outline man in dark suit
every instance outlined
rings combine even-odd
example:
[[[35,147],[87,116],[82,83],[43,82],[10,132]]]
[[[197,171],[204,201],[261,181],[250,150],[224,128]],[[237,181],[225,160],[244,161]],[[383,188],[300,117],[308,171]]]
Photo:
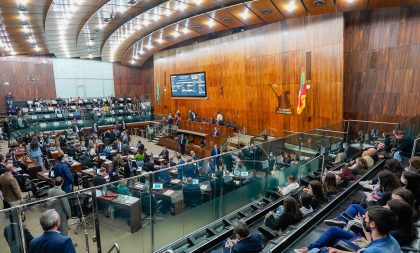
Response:
[[[195,166],[192,162],[191,164],[192,160],[193,159],[188,159],[187,162],[189,164],[184,165],[183,168],[183,177],[189,178],[189,177],[193,178],[197,178],[198,177],[198,173],[196,165]]]
[[[54,166],[53,168],[54,174],[56,177],[60,177],[64,179],[64,184],[63,182],[62,188],[66,193],[70,193],[72,190],[72,185],[74,181],[73,175],[72,175],[70,166],[69,165],[66,161],[67,159],[67,155],[60,154],[59,156],[58,154],[58,160]]]
[[[58,230],[61,224],[60,220],[59,215],[55,210],[49,209],[42,213],[40,219],[40,223],[44,231],[43,235],[40,236],[32,240],[29,247],[29,253],[76,253],[74,246],[71,239],[61,234]]]
[[[105,184],[106,184],[106,180],[104,176],[103,176],[105,173],[105,169],[101,168],[99,172],[101,173],[95,175],[92,180],[92,181],[94,185],[95,186],[99,186]]]
[[[127,178],[131,177],[135,175],[137,169],[137,165],[136,161],[133,160],[133,156],[131,155],[130,154],[127,158],[127,163],[125,163],[124,168],[124,177]]]
[[[218,166],[219,162],[218,162],[220,158],[220,156],[217,156],[221,153],[220,149],[219,149],[217,144],[214,144],[214,146],[212,150],[211,151],[211,156],[213,157],[212,162],[212,166],[213,164],[212,169],[214,173],[214,168],[216,168]]]
[[[228,253],[232,252],[237,253],[259,252],[263,249],[262,242],[262,237],[258,234],[250,235],[249,229],[246,224],[242,221],[237,221],[233,223],[233,232],[235,235],[236,239],[232,239],[230,245],[227,241],[224,248],[224,253]]]
[[[181,149],[181,155],[184,155],[185,153],[185,147],[187,140],[185,136],[183,135],[185,134],[181,134],[180,139],[179,137],[179,141]]]
[[[130,148],[127,141],[124,141],[121,146],[121,151],[120,151],[122,156],[127,156],[129,153]]]
[[[169,152],[166,146],[164,148],[159,155],[161,157],[167,161],[169,161]]]

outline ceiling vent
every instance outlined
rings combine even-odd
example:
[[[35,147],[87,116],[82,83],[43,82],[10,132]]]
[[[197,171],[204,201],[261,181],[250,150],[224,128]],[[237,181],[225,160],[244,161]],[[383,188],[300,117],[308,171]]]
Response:
[[[314,0],[313,3],[313,5],[319,7],[325,5],[325,0]]]
[[[193,25],[192,27],[196,29],[200,29],[203,27],[200,25]]]
[[[136,4],[136,0],[129,0],[127,3],[130,5],[135,5]]]
[[[232,18],[226,17],[222,19],[224,20],[222,21],[227,22],[231,22],[232,20]]]

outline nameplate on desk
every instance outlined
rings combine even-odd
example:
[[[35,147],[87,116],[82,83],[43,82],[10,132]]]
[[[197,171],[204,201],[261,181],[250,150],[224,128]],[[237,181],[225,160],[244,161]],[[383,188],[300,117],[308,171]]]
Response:
[[[168,190],[163,193],[163,194],[167,196],[169,196],[173,193],[175,192],[172,190]]]
[[[179,179],[174,179],[170,181],[172,182],[170,183],[177,184],[181,182],[181,180]]]

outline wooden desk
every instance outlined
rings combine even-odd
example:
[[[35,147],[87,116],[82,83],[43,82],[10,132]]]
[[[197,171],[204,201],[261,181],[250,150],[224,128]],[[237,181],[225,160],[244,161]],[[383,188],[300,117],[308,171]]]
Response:
[[[45,181],[53,186],[55,185],[54,178],[49,177],[49,172],[38,172],[36,176],[37,178]]]
[[[59,151],[57,150],[50,152],[51,158],[52,159],[55,161],[59,160],[58,159]]]
[[[79,162],[74,160],[72,164],[71,165],[71,171],[74,172],[81,172],[82,170],[82,164]]]
[[[120,209],[129,213],[128,217],[129,219],[129,224],[130,232],[133,233],[139,231],[142,226],[141,218],[142,216],[141,207],[141,203],[140,199],[131,196],[121,195],[120,193],[116,199],[111,199],[105,198],[99,190],[96,190],[97,200],[110,206]]]
[[[31,178],[35,178],[37,177],[37,173],[42,171],[42,167],[41,166],[37,161],[33,160],[32,161],[31,163],[27,163],[25,162],[26,167],[27,165],[28,170],[28,174],[29,174]]]

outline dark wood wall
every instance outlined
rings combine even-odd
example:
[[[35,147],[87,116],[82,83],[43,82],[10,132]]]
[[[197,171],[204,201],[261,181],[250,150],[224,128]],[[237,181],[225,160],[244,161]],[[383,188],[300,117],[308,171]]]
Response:
[[[174,113],[178,108],[185,119],[188,109],[194,110],[200,117],[215,117],[217,110],[221,112],[227,121],[236,121],[239,127],[246,127],[249,134],[257,135],[265,128],[270,135],[281,135],[283,129],[300,131],[338,122],[342,120],[343,78],[343,30],[344,24],[342,13],[333,15],[313,16],[286,20],[244,32],[190,46],[168,50],[155,54],[154,59],[154,87],[156,92],[156,83],[160,84],[162,92],[160,106],[155,102],[155,112],[160,113]],[[206,71],[208,99],[171,99],[170,74]],[[301,68],[306,66],[306,53],[311,51],[311,87],[307,96],[307,107],[301,115],[296,115]],[[273,89],[280,94],[289,90],[292,115],[276,114],[278,101],[275,93],[271,87],[272,84],[278,85]]]
[[[0,110],[4,110],[6,106],[5,103],[5,96],[10,92],[11,92],[15,100],[28,100],[36,98],[55,98],[56,94],[52,62],[50,58],[40,57],[33,57],[18,56],[14,57],[0,57]]]
[[[153,59],[151,58],[140,68],[134,68],[127,66],[115,63],[113,64],[115,96],[120,97],[126,97],[137,98],[141,95],[145,95],[153,99]]]
[[[411,7],[410,9],[396,8],[379,9],[372,11],[345,13],[344,52],[344,117],[348,119],[358,119],[397,122],[405,118],[420,114],[420,8]]]

